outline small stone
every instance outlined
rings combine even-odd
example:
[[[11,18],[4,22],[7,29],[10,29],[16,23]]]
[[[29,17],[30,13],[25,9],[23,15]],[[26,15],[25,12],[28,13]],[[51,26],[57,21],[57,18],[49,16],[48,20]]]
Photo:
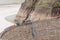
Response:
[[[25,22],[23,23],[27,24],[31,24],[32,23],[31,20],[25,20]]]
[[[20,26],[20,23],[18,22],[16,22],[16,26]]]

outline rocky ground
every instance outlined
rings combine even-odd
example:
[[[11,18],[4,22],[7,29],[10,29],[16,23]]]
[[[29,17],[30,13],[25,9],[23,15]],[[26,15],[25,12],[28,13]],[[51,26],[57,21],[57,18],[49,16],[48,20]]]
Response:
[[[53,18],[51,17],[51,9],[54,2],[56,2],[57,0],[46,0],[44,1],[44,0],[25,0],[25,2],[24,3],[22,3],[21,8],[19,10],[16,16],[15,21],[14,22],[20,22],[22,25],[21,26],[12,26],[8,28],[1,34],[1,37],[0,37],[2,40],[60,40],[60,19],[56,19],[57,17],[56,18],[54,17]],[[31,20],[33,22],[29,24],[24,24],[23,20],[26,18],[26,20]],[[23,24],[22,24],[23,21]],[[51,19],[52,18],[52,19]]]
[[[32,27],[34,27],[34,31],[36,34],[35,33],[36,37],[36,40],[60,40],[60,20],[58,18],[57,20],[55,19],[53,20],[47,20],[34,22],[32,26],[32,24],[17,26],[19,27],[15,26],[10,26],[12,27],[6,29],[8,30],[2,35],[1,39],[4,40],[34,40],[34,37],[32,33]]]

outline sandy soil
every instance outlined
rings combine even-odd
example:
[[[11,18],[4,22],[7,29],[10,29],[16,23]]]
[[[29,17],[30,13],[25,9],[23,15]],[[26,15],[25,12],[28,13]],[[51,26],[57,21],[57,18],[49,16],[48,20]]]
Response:
[[[60,39],[60,20],[59,19],[53,19],[53,20],[43,20],[43,21],[38,21],[33,23],[36,34],[37,37],[36,37],[37,40],[48,40],[49,39],[49,40],[59,40]],[[32,27],[32,25],[22,25],[22,26],[19,26],[17,27],[17,26],[12,26],[8,28],[7,32],[2,36],[2,39],[6,39],[6,38],[10,40],[11,37],[11,40],[15,40],[18,39],[19,40],[19,38],[23,39],[24,36],[25,38],[31,38],[31,36],[29,36],[29,35],[33,35],[28,33],[31,33],[31,32],[27,33],[29,30],[32,30],[30,29]],[[23,34],[26,34],[26,33],[28,34],[28,36]],[[23,35],[22,37],[21,35]],[[15,39],[15,37],[17,38]],[[13,34],[15,34],[13,35]],[[19,31],[20,30],[20,31]],[[16,34],[16,35],[15,35]],[[20,35],[20,36],[19,36]],[[29,37],[28,36],[29,36]],[[9,38],[8,37],[9,37]],[[33,37],[32,37],[33,38]],[[28,40],[28,39],[27,39]],[[31,39],[30,40],[31,40]],[[33,40],[33,39],[32,40]]]

